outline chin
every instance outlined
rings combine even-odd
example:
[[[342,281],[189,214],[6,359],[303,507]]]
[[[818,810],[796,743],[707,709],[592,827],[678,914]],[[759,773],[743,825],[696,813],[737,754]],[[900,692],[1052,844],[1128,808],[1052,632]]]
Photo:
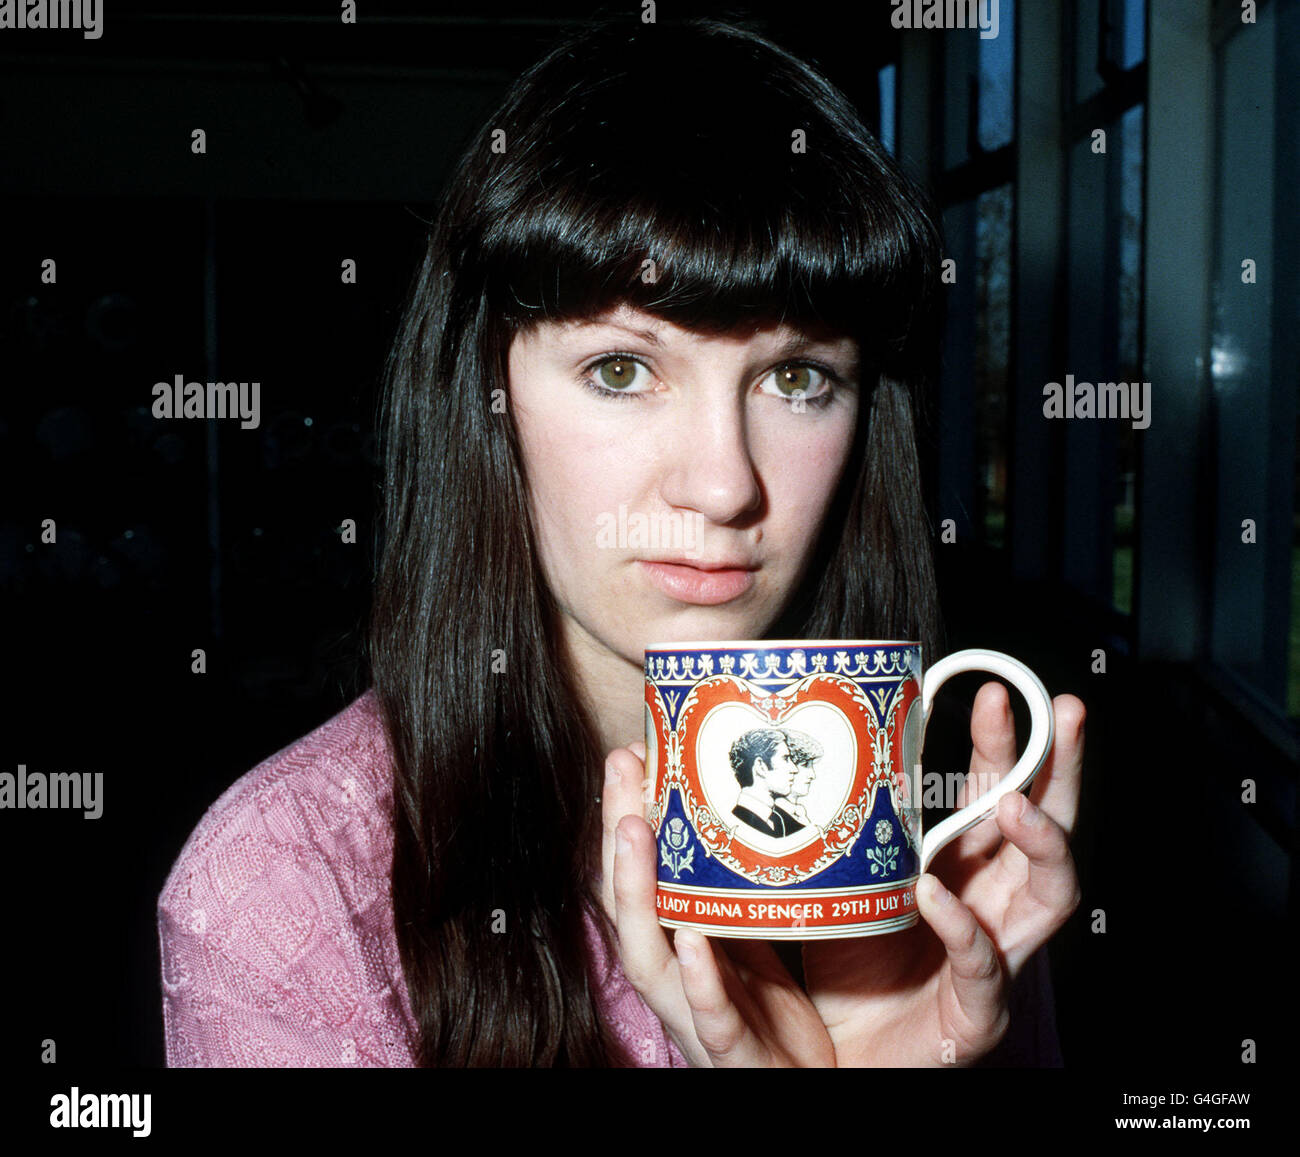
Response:
[[[752,615],[719,613],[717,608],[693,608],[697,613],[686,612],[668,616],[656,621],[642,636],[645,645],[666,642],[699,642],[755,639],[762,636],[766,628],[766,619],[757,623]]]

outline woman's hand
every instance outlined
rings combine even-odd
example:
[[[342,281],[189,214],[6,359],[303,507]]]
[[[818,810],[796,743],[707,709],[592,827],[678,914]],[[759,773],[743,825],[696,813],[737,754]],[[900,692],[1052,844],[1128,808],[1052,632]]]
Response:
[[[1008,1026],[1007,991],[1027,959],[1062,926],[1079,904],[1080,892],[1067,841],[1077,817],[1083,753],[1084,704],[1075,696],[1055,697],[1055,745],[1031,790],[1032,807],[1021,793],[1008,793],[992,816],[944,847],[917,886],[917,904],[925,924],[899,933],[864,938],[805,942],[802,956],[809,993],[834,1042],[836,1065],[907,1066],[973,1063],[999,1043]],[[1006,690],[997,682],[982,686],[972,712],[973,751],[969,779],[981,788],[963,792],[957,803],[976,796],[1012,767],[1017,756],[1014,723]]]
[[[660,1020],[691,1066],[702,1067],[834,1066],[836,1049],[817,1009],[779,959],[768,941],[732,939],[715,943],[694,930],[678,929],[672,945],[656,916],[656,846],[652,830],[643,817],[644,746],[639,743],[610,753],[603,792],[602,901],[618,932],[620,955],[625,976]]]

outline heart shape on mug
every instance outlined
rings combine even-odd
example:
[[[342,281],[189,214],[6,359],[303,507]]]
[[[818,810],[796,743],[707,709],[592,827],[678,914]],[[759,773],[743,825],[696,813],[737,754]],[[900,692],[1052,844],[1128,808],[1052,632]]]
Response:
[[[850,679],[820,672],[774,692],[728,674],[707,678],[690,689],[678,718],[674,746],[684,804],[702,844],[724,865],[753,882],[765,885],[795,883],[821,871],[850,850],[874,807],[877,787],[900,788],[903,774],[895,743],[895,721],[915,695],[914,680],[899,684],[883,728],[861,688]]]

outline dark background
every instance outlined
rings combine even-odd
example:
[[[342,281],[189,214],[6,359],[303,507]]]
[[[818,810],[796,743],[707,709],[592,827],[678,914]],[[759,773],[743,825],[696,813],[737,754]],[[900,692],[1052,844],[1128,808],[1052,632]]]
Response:
[[[373,417],[384,354],[441,185],[460,147],[510,83],[568,25],[594,9],[487,1],[471,5],[363,4],[361,24],[343,27],[330,5],[278,3],[192,17],[161,5],[108,5],[101,41],[70,33],[0,33],[0,625],[7,681],[0,746],[4,770],[104,772],[104,817],[94,822],[56,811],[0,814],[0,861],[9,927],[3,1061],[26,1068],[53,1037],[64,1063],[155,1066],[164,1063],[154,905],[169,868],[201,814],[238,776],[340,710],[367,685],[356,659],[367,608],[377,484]],[[1144,653],[1133,620],[1064,579],[1062,567],[1024,568],[976,534],[936,548],[951,646],[984,645],[1017,654],[1057,693],[1074,692],[1088,704],[1086,783],[1074,846],[1085,898],[1051,948],[1066,1065],[1098,1073],[1114,1063],[1201,1066],[1240,1074],[1241,1041],[1255,1039],[1263,1065],[1284,1054],[1294,1002],[1295,727],[1282,711],[1270,725],[1206,674],[1205,647],[1180,656]],[[877,69],[901,56],[885,5],[798,4],[691,6],[690,12],[748,12],[777,43],[813,59],[878,123]],[[152,419],[152,384],[180,373],[188,380],[260,380],[262,426]],[[970,738],[950,732],[927,741],[927,768],[964,768]],[[1069,490],[1057,465],[1046,550],[1060,556]],[[944,694],[958,713],[981,681],[968,675]],[[1258,780],[1260,803],[1240,802],[1243,776]],[[1036,530],[1011,518],[1006,536],[1014,545]],[[207,130],[208,154],[190,154],[192,128]],[[358,544],[342,545],[336,527],[355,518]],[[58,261],[57,285],[40,283],[42,259]],[[357,261],[357,285],[340,283],[342,259]],[[39,542],[44,518],[57,521],[57,545]],[[207,674],[191,674],[193,649],[206,650]],[[1107,673],[1091,672],[1093,649],[1107,649]],[[1106,934],[1091,932],[1093,910],[1105,909]],[[1189,487],[1199,471],[1195,446],[1185,463]],[[939,482],[935,523],[948,514]]]

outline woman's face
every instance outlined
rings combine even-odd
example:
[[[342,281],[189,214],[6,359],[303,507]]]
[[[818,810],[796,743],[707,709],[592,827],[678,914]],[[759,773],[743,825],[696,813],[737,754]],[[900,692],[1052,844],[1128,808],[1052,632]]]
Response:
[[[649,643],[762,638],[798,586],[849,454],[858,407],[857,342],[832,333],[807,334],[783,325],[717,335],[687,330],[626,305],[591,322],[545,323],[515,338],[509,351],[509,394],[521,446],[545,575],[562,612],[569,644],[615,654],[640,667]]]

